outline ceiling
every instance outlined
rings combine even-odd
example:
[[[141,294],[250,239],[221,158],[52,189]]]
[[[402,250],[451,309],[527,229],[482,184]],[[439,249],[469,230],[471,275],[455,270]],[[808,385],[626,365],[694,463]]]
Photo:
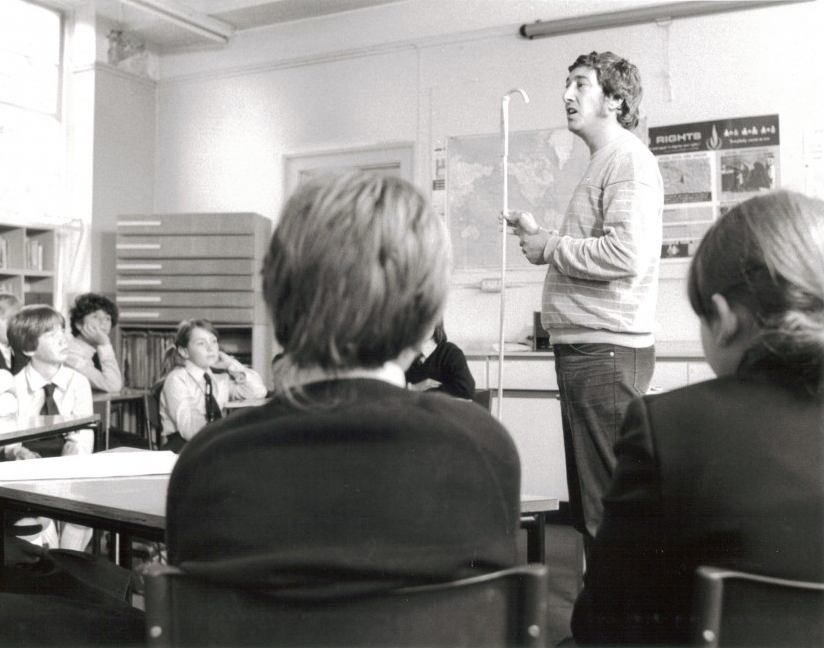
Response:
[[[401,21],[406,32],[418,36],[437,33],[443,34],[538,21],[576,18],[589,14],[663,4],[661,0],[92,0],[98,18],[111,22],[113,26],[155,46],[162,53],[194,47],[215,46],[215,40],[189,27],[181,26],[179,17],[190,17],[198,24],[215,25],[218,30],[228,34],[230,39],[239,32],[317,19],[339,18],[341,23],[361,20],[345,14],[362,12],[365,29],[378,27],[380,19],[393,20],[390,15]],[[151,11],[151,7],[171,10],[172,17],[162,17]],[[398,25],[383,23],[387,33],[398,34]],[[84,3],[90,0],[68,0],[77,3]],[[684,2],[679,4],[702,4]]]
[[[167,6],[206,22],[219,21],[235,32],[360,10],[378,6],[406,2],[410,0],[150,0],[147,4]],[[162,51],[211,42],[206,37],[157,15],[126,0],[94,0],[96,15],[114,23],[119,28],[153,44]]]

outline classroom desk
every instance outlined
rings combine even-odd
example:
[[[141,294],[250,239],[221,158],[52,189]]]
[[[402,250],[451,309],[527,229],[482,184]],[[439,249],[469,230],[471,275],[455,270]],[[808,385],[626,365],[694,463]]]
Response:
[[[270,398],[264,397],[265,398],[240,400],[234,401],[229,401],[223,406],[224,413],[246,408],[264,405],[269,402]]]
[[[0,514],[4,520],[0,534],[5,531],[5,517],[10,513],[22,513],[45,516],[119,534],[118,563],[127,568],[131,565],[131,537],[137,537],[152,541],[164,541],[166,493],[169,479],[168,474],[132,477],[84,478],[6,482],[0,483]]]
[[[127,388],[117,392],[93,392],[93,401],[96,411],[100,414],[105,446],[101,449],[109,449],[109,431],[111,424],[112,404],[119,406],[131,403],[139,403],[143,409],[143,417],[140,429],[135,431],[148,437],[148,405],[146,401],[151,391],[147,389],[139,389]]]
[[[521,527],[527,531],[527,559],[529,563],[546,563],[545,531],[547,514],[551,511],[559,510],[559,499],[544,496],[521,494]]]
[[[82,429],[90,428],[94,430],[95,436],[95,449],[101,448],[104,441],[101,423],[101,417],[97,414],[78,417],[58,415],[57,416],[41,415],[30,417],[0,417],[0,446],[15,443],[50,437]]]
[[[4,523],[0,530],[5,529],[5,517],[7,513],[24,513],[51,517],[121,534],[118,562],[125,567],[130,566],[130,537],[138,537],[151,541],[163,541],[165,528],[165,507],[169,475],[153,475],[149,476],[88,479],[65,479],[9,482],[0,483],[0,510]],[[528,562],[545,562],[544,541],[544,528],[547,512],[558,509],[558,499],[531,495],[523,495],[521,499],[522,524],[527,532]]]

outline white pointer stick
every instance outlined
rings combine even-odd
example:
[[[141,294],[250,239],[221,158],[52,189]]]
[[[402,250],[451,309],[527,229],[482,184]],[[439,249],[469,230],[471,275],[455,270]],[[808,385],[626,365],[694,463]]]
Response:
[[[503,383],[504,345],[505,304],[505,292],[506,254],[508,225],[505,217],[508,213],[508,159],[509,137],[509,120],[508,111],[510,96],[517,93],[521,95],[525,103],[530,102],[524,90],[515,88],[502,97],[501,116],[501,122],[503,149],[502,160],[503,186],[503,216],[501,227],[502,234],[501,241],[501,292],[500,307],[499,340],[498,386],[497,405],[497,420],[502,421]]]

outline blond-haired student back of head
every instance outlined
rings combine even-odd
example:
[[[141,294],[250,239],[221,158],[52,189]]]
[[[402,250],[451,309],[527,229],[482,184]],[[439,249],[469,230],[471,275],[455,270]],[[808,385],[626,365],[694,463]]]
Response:
[[[275,395],[268,404],[239,411],[203,429],[182,451],[169,483],[167,530],[170,563],[253,586],[260,584],[311,597],[334,591],[382,591],[396,584],[447,580],[515,565],[518,557],[520,466],[514,443],[502,426],[482,407],[441,394],[406,390],[405,372],[442,315],[449,284],[449,245],[442,221],[431,211],[423,194],[401,178],[359,173],[311,179],[287,201],[273,234],[263,268],[263,292],[283,356],[275,365]]]

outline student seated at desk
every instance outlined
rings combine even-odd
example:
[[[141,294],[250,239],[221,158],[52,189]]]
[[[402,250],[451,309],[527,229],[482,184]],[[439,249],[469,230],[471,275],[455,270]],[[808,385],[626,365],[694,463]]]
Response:
[[[87,378],[93,389],[104,392],[119,392],[123,387],[123,379],[109,336],[112,329],[118,323],[118,310],[115,304],[105,297],[94,293],[87,293],[78,296],[70,311],[70,324],[72,335],[68,343],[66,363]]]
[[[380,591],[401,584],[442,581],[513,566],[518,558],[520,464],[513,440],[497,421],[476,405],[439,394],[407,391],[404,373],[442,314],[449,283],[448,240],[442,224],[419,191],[399,178],[366,173],[309,180],[285,205],[263,264],[264,294],[284,356],[275,365],[275,396],[266,405],[245,409],[209,425],[185,446],[170,479],[167,504],[167,538],[170,562],[213,578],[280,588],[311,597],[329,592]]]
[[[31,417],[43,414],[50,415],[87,416],[93,413],[91,388],[86,378],[65,364],[67,342],[64,317],[48,305],[32,305],[24,307],[9,320],[8,336],[15,353],[28,357],[29,363],[13,378],[19,416]],[[33,459],[64,455],[91,454],[94,448],[94,432],[87,428],[51,438],[7,445],[3,449],[6,459]],[[91,536],[91,529],[66,523],[60,535],[59,546],[66,549],[84,550]],[[53,524],[43,531],[51,547],[57,547],[57,539]]]
[[[159,408],[163,431],[163,448],[177,452],[209,422],[221,418],[224,405],[229,401],[262,398],[266,396],[267,391],[259,375],[219,349],[217,331],[212,323],[204,319],[194,320],[185,320],[178,326],[174,346],[168,353],[169,364],[175,367],[164,378]],[[213,373],[213,369],[222,370],[226,373]]]
[[[93,392],[116,393],[123,389],[123,377],[110,338],[111,331],[118,324],[119,314],[117,306],[105,296],[93,293],[85,293],[77,297],[70,311],[70,326],[72,334],[69,338],[66,364],[85,376],[89,381]],[[108,431],[108,448],[124,447],[148,448],[149,444],[148,440],[133,432],[111,426]]]
[[[14,374],[24,367],[27,362],[27,358],[15,355],[9,343],[7,332],[8,322],[12,316],[18,312],[22,306],[21,302],[15,295],[8,293],[0,293],[0,370],[6,370]]]
[[[475,381],[468,367],[465,356],[459,347],[448,341],[443,324],[439,323],[435,327],[432,337],[422,344],[421,352],[406,372],[406,379],[409,389],[420,391],[432,390],[446,393],[455,397],[471,400],[475,393]]]
[[[630,404],[616,447],[617,468],[604,502],[605,514],[588,563],[584,588],[573,609],[572,628],[577,644],[688,644],[696,566],[703,565],[819,583],[824,581],[824,384],[824,202],[786,191],[745,201],[720,218],[705,235],[693,259],[688,280],[689,301],[701,322],[701,335],[706,358],[719,378],[658,395],[644,396]]]

